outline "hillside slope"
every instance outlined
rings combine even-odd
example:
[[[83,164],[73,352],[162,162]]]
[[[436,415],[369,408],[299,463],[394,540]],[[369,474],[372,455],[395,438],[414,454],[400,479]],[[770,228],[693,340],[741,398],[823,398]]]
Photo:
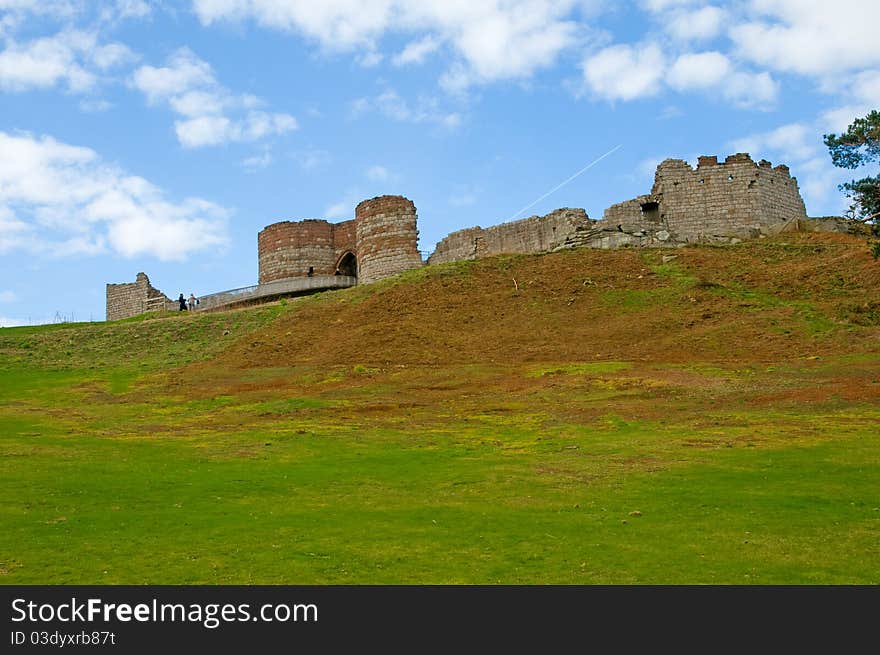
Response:
[[[673,362],[691,360],[771,360],[880,349],[880,266],[870,258],[862,241],[839,235],[793,234],[727,247],[690,247],[673,251],[601,251],[585,249],[535,256],[502,257],[425,268],[374,285],[297,301],[277,321],[220,356],[224,365],[249,366],[296,364],[425,364],[482,362],[493,363],[609,359]]]
[[[581,251],[491,259],[423,268],[379,283],[240,311],[177,313],[116,322],[1,329],[0,348],[0,584],[375,584],[428,583],[877,584],[880,580],[880,268],[860,241],[837,236],[787,235],[734,247],[649,251]]]

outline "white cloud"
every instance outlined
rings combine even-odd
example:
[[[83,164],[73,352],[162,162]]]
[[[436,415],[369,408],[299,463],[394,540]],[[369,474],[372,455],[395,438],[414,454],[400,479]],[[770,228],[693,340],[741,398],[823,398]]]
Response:
[[[853,94],[858,98],[868,104],[880,106],[880,70],[868,70],[860,73],[856,76],[853,82]]]
[[[301,34],[319,43],[325,50],[347,52],[376,52],[381,39],[389,32],[411,34],[416,37],[413,48],[398,55],[396,63],[415,63],[425,57],[435,42],[449,43],[457,58],[456,74],[445,79],[448,85],[455,83],[459,91],[475,83],[529,77],[537,70],[552,65],[560,52],[577,44],[579,26],[567,17],[579,3],[575,0],[491,0],[484,2],[437,0],[324,0],[320,2],[305,0],[194,0],[194,9],[202,23],[208,25],[221,21],[239,21],[251,19],[264,27]]]
[[[781,155],[785,161],[800,161],[812,157],[817,151],[818,146],[821,142],[821,138],[811,126],[803,123],[792,123],[780,127],[768,132],[754,134],[731,143],[737,152],[759,152],[768,151]]]
[[[72,92],[85,92],[91,90],[97,82],[100,74],[112,68],[133,60],[135,56],[128,47],[120,43],[100,44],[95,33],[76,30],[65,30],[54,35],[20,43],[13,40],[8,41],[5,48],[0,54],[0,90],[18,92],[62,85]]]
[[[246,158],[242,162],[242,166],[249,172],[255,172],[256,170],[268,167],[274,160],[273,156],[269,147],[265,146],[259,154]]]
[[[779,84],[767,72],[753,73],[735,70],[733,63],[725,54],[715,51],[681,54],[668,66],[666,62],[667,58],[656,45],[641,44],[637,45],[618,44],[608,47],[586,59],[582,65],[586,90],[603,99],[628,101],[657,95],[668,87],[680,92],[700,91],[719,95],[734,105],[745,108],[771,108],[775,102],[779,91]]]
[[[210,65],[185,47],[171,54],[165,67],[141,66],[132,75],[132,85],[143,93],[150,103],[166,102],[182,119],[175,121],[175,132],[179,142],[186,148],[197,148],[233,142],[251,142],[299,129],[295,117],[285,113],[270,113],[257,109],[263,104],[260,99],[248,94],[236,96],[218,83]]]
[[[330,220],[336,220],[350,218],[353,213],[353,205],[348,201],[343,200],[329,206],[325,209],[324,216]]]
[[[641,0],[640,4],[647,10],[656,13],[663,12],[670,9],[674,9],[699,4],[700,0]]]
[[[170,56],[165,67],[141,66],[133,75],[134,86],[145,94],[150,102],[157,102],[182,95],[194,88],[203,87],[213,87],[216,83],[210,65],[196,56],[192,51],[186,48],[178,50]]]
[[[22,326],[27,324],[23,320],[17,319],[0,316],[0,328],[13,327]]]
[[[402,66],[410,64],[421,64],[427,56],[435,51],[440,47],[440,43],[438,39],[430,35],[420,39],[410,42],[399,54],[395,55],[392,61],[397,66]]]
[[[226,116],[215,116],[207,115],[175,122],[175,130],[178,140],[184,147],[195,148],[220,144],[230,141],[236,140],[236,127]]]
[[[754,73],[736,72],[724,80],[722,89],[724,97],[730,100],[738,106],[745,108],[772,108],[779,96],[779,85],[768,72]]]
[[[35,16],[57,21],[68,21],[73,18],[88,14],[92,9],[96,18],[105,22],[129,19],[145,18],[152,13],[152,5],[150,1],[144,0],[105,0],[101,3],[84,0],[0,0],[0,12],[10,19],[10,24],[18,25],[24,17]]]
[[[0,0],[0,10],[13,14],[17,13],[43,15],[53,17],[57,19],[62,19],[71,17],[81,9],[80,4],[77,0]]]
[[[832,91],[837,96],[845,97],[850,101],[846,105],[825,111],[822,115],[822,128],[828,132],[840,133],[845,131],[855,118],[865,116],[872,110],[880,107],[880,70],[867,70],[849,78]]]
[[[830,133],[838,133],[845,132],[856,117],[865,115],[870,109],[857,105],[849,105],[825,111],[821,116],[823,130]]]
[[[384,59],[384,54],[374,50],[370,50],[363,53],[357,57],[357,63],[364,68],[373,68],[379,65]]]
[[[838,73],[880,64],[880,49],[877,45],[876,28],[880,21],[880,3],[862,0],[838,0],[831,2],[824,0],[751,0],[746,13],[750,17],[731,29],[730,34],[737,47],[737,53],[759,64],[775,70],[812,75]]]
[[[785,163],[791,167],[792,174],[797,176],[800,189],[809,209],[813,207],[821,207],[820,213],[842,213],[846,205],[845,197],[837,190],[837,185],[848,178],[850,172],[834,167],[822,141],[821,132],[817,126],[809,123],[790,123],[766,132],[756,133],[730,142],[731,148],[738,152],[749,152],[755,159],[765,158],[776,163]]]
[[[374,111],[379,113],[392,120],[400,122],[423,123],[433,124],[451,130],[461,126],[461,115],[456,112],[446,112],[441,110],[437,98],[426,96],[420,96],[414,105],[402,97],[393,89],[387,89],[376,96],[359,98],[352,103],[352,113],[357,116]]]
[[[102,12],[102,18],[105,20],[119,20],[131,18],[144,18],[152,13],[152,6],[144,0],[117,0],[112,6],[104,8]]]
[[[665,72],[665,62],[663,54],[656,45],[648,44],[634,46],[619,44],[608,47],[589,57],[582,64],[585,81],[591,91],[600,97],[610,100],[632,100],[637,98],[655,95],[662,90],[662,79]]]
[[[717,37],[722,31],[727,14],[726,10],[713,6],[707,6],[691,11],[677,11],[667,18],[665,22],[667,31],[675,38],[682,41],[699,40],[707,40]]]
[[[719,52],[706,52],[697,54],[686,54],[679,57],[669,69],[668,80],[671,86],[679,90],[704,89],[715,86],[730,74],[732,66],[728,58]]]
[[[27,134],[11,135],[0,131],[0,151],[5,155],[0,160],[0,253],[15,250],[57,256],[92,255],[108,251],[127,257],[149,255],[164,260],[182,260],[190,253],[222,246],[227,242],[225,222],[229,211],[203,199],[189,198],[172,203],[159,188],[142,178],[130,175],[111,164],[105,162],[91,149],[64,144],[46,136],[37,138]]]

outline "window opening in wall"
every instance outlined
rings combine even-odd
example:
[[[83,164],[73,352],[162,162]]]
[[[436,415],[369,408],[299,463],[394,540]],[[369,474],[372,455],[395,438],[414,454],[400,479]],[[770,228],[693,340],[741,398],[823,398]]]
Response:
[[[728,175],[727,180],[729,181],[733,181],[734,177],[732,174],[730,175]]]
[[[705,179],[700,179],[699,182],[700,184],[704,184],[705,183]]]
[[[652,201],[641,203],[640,207],[642,216],[645,220],[654,221],[659,221],[660,219],[659,203]]]

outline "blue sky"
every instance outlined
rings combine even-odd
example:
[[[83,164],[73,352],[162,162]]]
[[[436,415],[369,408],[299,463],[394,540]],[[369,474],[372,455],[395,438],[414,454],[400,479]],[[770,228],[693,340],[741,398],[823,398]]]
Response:
[[[880,49],[874,31],[880,22],[880,4],[871,0],[745,0],[727,3],[698,0],[607,2],[600,0],[107,0],[0,0],[0,326],[70,320],[103,320],[105,283],[132,281],[139,270],[171,297],[251,285],[257,280],[256,234],[276,220],[351,218],[357,201],[382,194],[405,194],[419,210],[420,249],[427,252],[453,229],[503,222],[601,155],[621,146],[601,162],[529,209],[523,216],[571,205],[599,219],[606,206],[650,190],[655,164],[664,159],[745,151],[792,167],[812,216],[840,214],[847,206],[836,185],[853,174],[832,168],[821,138],[880,105]]]

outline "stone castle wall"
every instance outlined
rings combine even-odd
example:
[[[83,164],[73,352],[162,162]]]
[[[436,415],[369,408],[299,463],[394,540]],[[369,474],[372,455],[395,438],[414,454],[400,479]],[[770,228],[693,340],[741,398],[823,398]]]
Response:
[[[658,166],[651,193],[610,206],[599,221],[590,220],[583,209],[562,208],[548,214],[485,228],[477,227],[456,231],[441,240],[427,262],[431,264],[509,254],[532,254],[568,248],[668,247],[693,242],[730,242],[807,224],[805,207],[796,182],[785,165],[773,167],[768,161],[754,162],[748,154],[734,154],[720,164],[716,157],[700,157],[696,169],[683,160],[668,159]],[[258,234],[259,285],[313,275],[356,278],[360,284],[375,281],[424,265],[418,250],[417,212],[413,203],[403,196],[381,196],[358,203],[354,219],[333,225],[325,220],[286,221],[269,225]],[[164,307],[175,310],[177,305],[151,286],[145,274],[139,273],[134,284],[107,284],[107,319],[113,320]]]
[[[417,246],[418,237],[416,208],[411,201],[401,196],[382,196],[360,202],[356,208],[355,216],[359,283],[366,283],[389,277],[410,269],[421,267],[423,263]]]
[[[369,282],[423,265],[417,246],[416,208],[411,201],[400,196],[382,196],[364,201],[357,206],[355,219],[336,224],[323,220],[284,221],[267,226],[258,236],[259,284],[265,284],[274,281],[309,275],[310,268],[313,275],[333,275],[349,256],[356,258],[358,279],[362,282]]]
[[[434,252],[428,259],[428,264],[474,259],[502,254],[523,254],[547,252],[559,246],[578,229],[590,224],[589,218],[583,209],[562,208],[544,216],[535,216],[486,228],[477,227],[453,232],[438,243]]]
[[[258,249],[259,283],[263,284],[277,280],[308,275],[309,267],[313,267],[313,273],[320,275],[332,275],[334,271],[335,253],[332,224],[322,220],[305,220],[296,222],[286,221],[268,226],[258,234]]]
[[[333,224],[334,260],[334,271],[339,265],[340,261],[347,253],[351,253],[356,256],[358,251],[356,231],[356,225],[354,220],[349,220],[342,223]]]
[[[176,308],[177,304],[151,285],[148,277],[144,272],[139,272],[136,277],[136,281],[132,283],[106,284],[106,320],[116,320],[133,316],[149,311]]]
[[[790,176],[788,167],[783,165],[773,168],[769,162],[763,160],[756,164],[749,155],[740,153],[728,157],[720,164],[715,157],[700,157],[696,169],[683,160],[666,160],[657,167],[652,193],[608,207],[598,227],[616,227],[625,234],[643,230],[650,232],[661,230],[669,233],[669,241],[678,243],[708,241],[747,237],[793,220],[806,218],[806,210],[795,179]]]

